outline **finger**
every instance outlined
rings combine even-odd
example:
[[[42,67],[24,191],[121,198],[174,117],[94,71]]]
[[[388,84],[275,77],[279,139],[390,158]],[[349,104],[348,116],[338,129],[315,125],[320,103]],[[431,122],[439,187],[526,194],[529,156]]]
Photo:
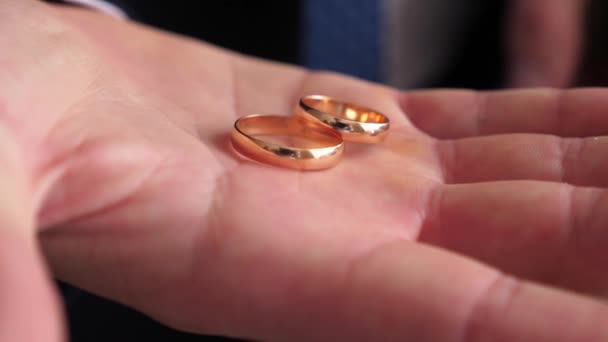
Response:
[[[404,93],[401,98],[401,106],[406,114],[418,128],[437,138],[455,138],[506,133],[541,133],[572,137],[608,135],[608,116],[606,110],[608,106],[608,89],[598,88],[581,88],[583,89],[563,90],[539,89],[480,92],[453,90],[424,91]]]
[[[343,326],[344,330],[352,335],[347,340],[428,341],[560,341],[601,340],[608,337],[608,311],[605,305],[568,293],[517,280],[463,258],[422,245],[401,243],[372,254],[352,268],[348,282],[348,291],[343,302],[351,318],[348,322],[360,322],[355,326]],[[568,324],[555,326],[555,322],[562,322],[567,319]]]
[[[519,276],[602,296],[608,295],[608,275],[605,271],[605,261],[608,256],[608,251],[605,247],[608,242],[608,232],[605,228],[608,224],[608,191],[592,188],[578,188],[563,184],[527,181],[507,181],[464,185],[450,185],[438,190],[430,202],[428,218],[421,231],[420,240],[468,255]]]
[[[449,183],[466,183],[501,180],[541,180],[567,183],[580,186],[608,187],[608,175],[605,171],[608,167],[608,137],[584,138],[561,138],[550,135],[520,134],[501,135],[439,141],[436,149],[439,153],[445,181]]]
[[[63,341],[64,334],[60,320],[59,304],[52,288],[51,282],[41,259],[34,237],[34,221],[31,202],[26,194],[27,186],[22,172],[17,170],[13,162],[16,158],[13,149],[8,149],[15,146],[8,143],[0,125],[0,285],[0,341]]]
[[[507,30],[508,47],[507,52],[507,60],[510,65],[508,77],[511,86],[524,87],[544,86],[559,87],[568,86],[574,77],[578,62],[583,35],[584,11],[586,0],[560,0],[552,1],[549,5],[546,0],[512,0]]]

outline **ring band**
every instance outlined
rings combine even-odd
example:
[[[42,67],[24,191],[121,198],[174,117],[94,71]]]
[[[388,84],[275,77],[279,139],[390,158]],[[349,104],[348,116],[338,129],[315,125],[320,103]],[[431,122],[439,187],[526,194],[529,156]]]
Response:
[[[267,164],[301,170],[320,170],[335,166],[340,160],[344,147],[343,141],[338,133],[321,125],[295,117],[289,117],[274,115],[250,115],[239,119],[235,122],[231,137],[232,146],[241,154],[251,159]],[[299,146],[288,146],[292,144],[277,143],[269,139],[264,139],[260,136],[281,136],[289,138],[305,138],[305,142],[300,141]]]
[[[344,140],[368,143],[377,143],[382,141],[386,136],[391,123],[385,115],[374,110],[334,99],[330,97],[319,95],[310,95],[301,98],[296,109],[296,115],[303,118],[316,120],[329,127],[339,132]]]

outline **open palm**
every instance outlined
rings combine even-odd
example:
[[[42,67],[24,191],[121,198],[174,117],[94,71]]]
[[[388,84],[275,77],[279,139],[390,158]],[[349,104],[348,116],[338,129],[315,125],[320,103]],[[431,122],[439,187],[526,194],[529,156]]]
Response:
[[[41,242],[54,274],[63,280],[131,306],[167,324],[185,330],[271,340],[558,340],[608,339],[608,309],[597,300],[536,284],[542,283],[600,297],[608,293],[608,275],[605,271],[608,198],[602,188],[608,185],[607,138],[559,138],[600,136],[608,131],[608,117],[603,112],[608,90],[592,89],[564,92],[541,90],[479,94],[465,91],[402,92],[337,75],[316,73],[239,56],[201,44],[82,11],[52,11],[42,6],[24,5],[6,12],[24,11],[33,28],[41,20],[57,31],[30,30],[5,20],[2,27],[14,34],[1,37],[4,46],[14,47],[6,59],[23,85],[11,88],[10,121],[27,151],[36,190],[42,199],[37,213]],[[290,114],[299,96],[318,92],[377,109],[390,117],[392,126],[388,139],[379,145],[347,145],[344,160],[333,169],[319,172],[296,172],[238,159],[226,140],[236,117],[253,113]],[[42,62],[33,57],[42,45],[49,57]],[[39,91],[35,102],[26,101],[23,91]]]

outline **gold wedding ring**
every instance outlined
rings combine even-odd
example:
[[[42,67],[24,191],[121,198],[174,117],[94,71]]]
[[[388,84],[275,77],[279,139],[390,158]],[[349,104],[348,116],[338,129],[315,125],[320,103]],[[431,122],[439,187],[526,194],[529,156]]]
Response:
[[[367,143],[377,143],[382,141],[386,137],[390,124],[388,117],[374,110],[338,100],[327,96],[319,95],[310,95],[301,98],[296,108],[295,112],[296,116],[322,123],[322,124],[339,132],[344,140]]]
[[[235,123],[231,135],[232,145],[237,152],[249,158],[260,162],[283,167],[301,170],[320,170],[335,166],[341,158],[344,146],[341,136],[335,131],[322,125],[296,117],[289,117],[274,115],[251,115],[238,119]],[[277,137],[286,138],[287,142],[277,142]]]

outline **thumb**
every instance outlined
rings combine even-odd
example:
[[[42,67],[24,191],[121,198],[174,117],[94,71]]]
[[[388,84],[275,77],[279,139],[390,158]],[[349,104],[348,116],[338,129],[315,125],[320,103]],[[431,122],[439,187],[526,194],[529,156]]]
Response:
[[[511,86],[520,87],[533,87],[537,86],[564,87],[570,84],[575,75],[583,38],[584,11],[588,0],[511,0],[507,26],[507,62],[509,66],[507,78]]]
[[[0,125],[0,304],[0,341],[59,341],[65,338],[60,320],[61,316],[57,297],[53,290],[51,280],[45,269],[35,238],[34,211],[27,178],[19,158],[18,149],[10,141]]]

